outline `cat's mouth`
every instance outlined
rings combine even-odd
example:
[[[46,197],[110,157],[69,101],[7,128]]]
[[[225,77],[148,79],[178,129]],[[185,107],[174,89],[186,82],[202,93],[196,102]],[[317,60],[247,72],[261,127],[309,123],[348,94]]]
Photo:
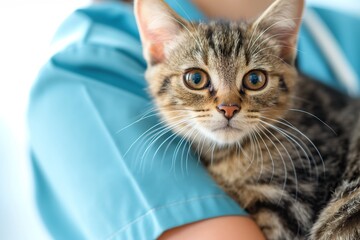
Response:
[[[213,128],[210,135],[212,139],[213,140],[218,143],[222,145],[227,144],[232,144],[239,141],[246,133],[245,129],[238,128],[237,126],[233,126],[229,124],[227,124],[220,127]]]
[[[226,126],[214,129],[213,130],[214,132],[221,131],[226,131],[224,132],[232,131],[230,132],[237,131],[242,131],[241,129],[228,125]]]

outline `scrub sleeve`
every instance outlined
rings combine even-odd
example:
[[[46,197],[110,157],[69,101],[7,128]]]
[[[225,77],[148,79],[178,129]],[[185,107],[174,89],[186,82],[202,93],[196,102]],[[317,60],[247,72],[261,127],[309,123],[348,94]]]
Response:
[[[177,138],[161,124],[154,113],[152,103],[146,91],[146,83],[144,79],[145,64],[133,14],[130,6],[118,3],[103,3],[79,10],[69,17],[59,29],[54,42],[54,53],[40,73],[31,95],[28,117],[31,141],[32,160],[36,185],[37,204],[42,218],[51,235],[56,239],[118,239],[125,240],[155,239],[168,229],[192,222],[225,215],[242,215],[246,214],[236,203],[219,188],[199,162],[198,158],[191,154],[186,143]],[[168,1],[180,14],[184,13],[183,9],[193,17],[199,16],[191,5],[187,6],[186,1],[182,1],[181,8],[176,1]]]

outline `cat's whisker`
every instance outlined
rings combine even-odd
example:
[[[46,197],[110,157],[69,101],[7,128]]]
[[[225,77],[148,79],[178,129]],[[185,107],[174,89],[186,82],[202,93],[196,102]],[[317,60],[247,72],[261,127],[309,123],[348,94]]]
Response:
[[[264,117],[265,116],[261,116],[264,118],[281,124],[290,128],[298,133],[302,136],[310,143],[317,153],[321,160],[324,174],[325,174],[325,164],[321,154],[319,150],[313,142],[303,133],[298,129],[297,128],[290,125],[282,122],[278,120]],[[273,125],[264,121],[261,121],[264,123],[268,125],[269,126]]]
[[[193,128],[191,132],[191,134],[190,132],[188,138],[193,139],[189,142],[188,143],[188,147],[186,153],[185,158],[182,159],[185,159],[185,170],[187,175],[188,173],[188,162],[191,149],[193,149],[193,144],[199,133],[196,128]],[[185,147],[183,150],[182,157],[185,153]]]
[[[172,156],[170,171],[175,171],[176,167],[177,160],[179,160],[179,158],[180,158],[180,164],[182,169],[182,161],[180,157],[178,156],[178,153],[181,146],[185,138],[185,136],[181,135],[180,134],[180,138],[176,145],[176,146],[172,155]],[[182,128],[182,132],[186,127],[186,126]]]
[[[132,143],[128,149],[124,154],[124,157],[127,156],[127,155],[134,146],[141,138],[146,137],[148,133],[152,133],[153,132],[158,131],[158,128],[155,128],[159,126],[160,129],[165,128],[167,127],[161,124],[165,124],[163,123],[157,123],[157,124],[153,126],[144,132]]]
[[[213,153],[215,148],[215,144],[214,143],[210,144],[210,145],[208,149],[205,153],[206,154],[210,153],[210,164],[212,167],[213,163]]]
[[[287,167],[285,161],[281,152],[273,140],[268,136],[266,132],[267,132],[273,136],[274,138],[274,135],[265,127],[261,124],[259,125],[266,131],[265,133],[262,129],[261,131],[268,139],[273,145],[278,153],[283,165],[284,171],[284,180],[282,188],[282,195],[279,200],[278,203],[280,203],[286,188],[287,183],[288,179],[288,172]],[[278,141],[279,143],[281,142],[279,141]]]
[[[157,133],[151,138],[146,141],[146,142],[150,141],[150,143],[149,144],[145,144],[143,145],[147,146],[146,150],[144,151],[142,156],[141,159],[145,159],[145,157],[148,151],[152,145],[158,141],[161,137],[165,135],[169,132],[173,131],[173,129],[171,128],[164,128],[164,129]],[[174,131],[176,132],[173,133],[156,148],[158,149],[156,149],[152,159],[151,162],[153,162],[155,157],[157,154],[159,150],[166,142],[172,138],[171,142],[175,139],[176,139],[179,133],[179,132]],[[182,122],[181,122],[175,125],[180,125],[184,123]],[[167,148],[163,154],[163,158],[165,154],[167,150]],[[182,129],[183,129],[187,127],[186,125],[181,128]],[[173,126],[174,128],[178,126]],[[142,152],[141,150],[140,152]]]
[[[141,115],[139,119],[124,127],[117,131],[116,134],[118,134],[128,128],[139,122],[148,118],[156,115],[158,113],[154,113],[152,112],[154,112],[158,110],[154,107],[150,109],[145,112],[145,113]],[[147,114],[151,114],[150,113],[154,114],[149,115]]]
[[[284,22],[285,21],[289,21],[300,20],[300,18],[289,18],[287,19],[282,19],[278,21],[277,21],[272,24],[259,34],[257,38],[252,43],[250,42],[251,44],[249,48],[249,49],[253,49],[254,46],[259,39],[272,28],[276,26],[276,25]]]
[[[245,151],[240,142],[237,142],[238,147],[239,145],[240,153],[243,154],[244,157],[248,159],[250,158],[250,157],[246,151]]]
[[[199,46],[197,47],[201,47],[200,48],[203,53],[204,51],[202,47],[200,35],[198,29],[192,21],[188,21],[188,23],[190,23],[196,34],[197,35],[193,35],[193,37],[197,36],[198,40],[198,43],[201,43],[197,45]],[[189,20],[190,18],[190,17],[188,13],[186,11],[181,5],[178,1],[179,0],[176,0],[176,3],[184,13]]]
[[[168,127],[161,131],[157,133],[157,137],[153,140],[151,142],[147,147],[143,154],[142,158],[144,158],[144,157],[149,149],[151,148],[153,144],[168,132],[171,131],[180,125],[185,124],[185,126],[188,124],[186,124],[189,120],[190,119],[187,119],[179,121],[174,124],[168,125]]]
[[[254,52],[255,52],[253,56],[257,57],[255,56],[257,56],[264,51],[268,49],[272,49],[278,47],[290,49],[294,49],[292,50],[299,52],[301,51],[297,48],[287,46],[281,45],[273,45],[273,46],[262,48],[261,49],[259,45],[258,48],[260,48],[256,51],[255,49]]]
[[[257,162],[256,163],[256,164],[258,163],[257,154],[256,144],[254,138],[253,139],[252,135],[250,135],[252,144],[253,144],[253,151],[252,160]]]
[[[247,154],[246,156],[248,164],[247,168],[243,171],[246,172],[247,172],[251,166],[254,159],[254,152],[253,145],[251,137],[248,137],[248,140],[250,145],[250,149],[251,157],[250,154]]]
[[[255,34],[256,32],[257,34],[257,30],[259,25],[257,24],[256,24],[254,29],[252,29],[252,33],[249,41],[249,45],[250,47],[247,48],[247,51],[251,52],[250,48],[251,49],[253,45],[253,44],[252,40],[253,42],[253,38]],[[251,46],[250,45],[251,43]]]
[[[281,33],[279,34],[275,34],[268,37],[264,39],[262,39],[262,40],[256,47],[252,49],[252,54],[253,56],[257,56],[257,55],[261,49],[261,45],[262,46],[267,43],[272,39],[275,39],[280,36],[294,36],[294,34],[285,34]],[[273,45],[270,47],[268,48],[273,48],[273,49],[277,46],[275,45]],[[276,45],[278,46],[282,47],[286,47],[285,45]]]
[[[206,137],[204,136],[202,136],[202,140],[200,140],[198,146],[197,145],[198,160],[199,164],[201,161],[201,157],[203,154],[204,145],[206,140]],[[201,144],[201,149],[200,147]]]
[[[149,132],[143,137],[140,139],[142,140],[137,143],[138,146],[142,146],[137,150],[137,154],[135,158],[138,163],[139,160],[140,164],[139,162],[140,167],[138,168],[142,169],[144,158],[140,156],[142,152],[143,152],[146,147],[147,142],[151,142],[158,134],[161,131],[169,129],[165,126],[161,126],[155,129],[150,132]],[[150,136],[150,137],[147,136],[151,135]],[[145,141],[145,143],[142,142]]]
[[[307,160],[309,165],[309,169],[311,169],[311,165],[312,163],[314,164],[316,177],[318,180],[319,175],[317,165],[315,161],[315,159],[312,153],[305,143],[298,137],[294,134],[278,126],[277,126],[279,133],[283,134],[286,138],[288,138],[298,146],[304,154]],[[294,127],[296,127],[284,119],[283,120],[283,121]],[[300,155],[299,158],[301,158]]]
[[[315,103],[307,99],[299,97],[300,96],[290,95],[290,98],[294,98],[293,99],[305,102],[309,104],[313,104]]]
[[[236,142],[236,150],[238,154],[237,153],[238,156],[243,155],[245,158],[248,157],[247,155],[243,150],[240,142]]]
[[[166,16],[177,22],[179,24],[187,31],[190,37],[192,37],[201,51],[204,52],[204,50],[200,41],[200,39],[196,39],[195,35],[188,29],[189,28],[177,19],[171,16],[163,14],[165,15],[163,16]],[[193,24],[192,26],[194,26]],[[194,29],[196,29],[195,27]]]
[[[249,43],[251,44],[248,49],[253,49],[253,48],[256,43],[263,35],[264,34],[268,31],[274,26],[280,23],[280,21],[276,22],[271,25],[259,34],[258,35],[256,39],[255,40],[255,41]],[[255,33],[255,31],[252,32]],[[251,50],[250,52],[252,52]]]
[[[152,161],[154,161],[155,157],[158,153],[158,152],[166,142],[172,138],[174,139],[171,142],[175,139],[174,137],[178,136],[179,133],[184,129],[188,128],[187,123],[185,126],[181,128],[181,131],[174,131],[174,133],[173,133],[164,140],[157,148],[153,155]],[[163,156],[163,158],[167,150],[167,147],[166,149]],[[158,139],[153,140],[156,142]],[[160,138],[161,138],[161,136],[157,137]],[[167,133],[166,131],[165,135]]]
[[[307,152],[311,154],[311,152],[307,147],[305,143],[299,138],[295,135],[289,132],[284,129],[279,127],[279,129],[280,129],[286,133],[288,134],[286,135],[291,135],[290,139],[295,143],[301,148],[302,148],[303,152],[307,158],[307,159],[310,163]],[[295,127],[294,125],[285,119],[280,117],[277,118],[284,122],[294,127]],[[308,152],[305,151],[302,147],[303,146],[296,141],[300,141],[306,149]],[[296,147],[294,146],[292,142],[290,142],[296,151],[298,152]],[[296,140],[292,140],[294,139],[292,137],[296,138]],[[300,154],[298,154],[299,159],[300,158]],[[288,138],[288,136],[285,137]],[[261,116],[260,117],[261,119]]]
[[[259,136],[263,143],[269,155],[271,161],[272,169],[272,174],[270,180],[270,184],[272,181],[274,176],[275,170],[275,165],[274,160],[270,151],[265,141],[261,135],[258,131],[262,131],[261,130],[259,127],[255,126],[255,133]]]
[[[192,130],[190,130],[186,131],[186,133],[182,135],[182,137],[177,146],[174,152],[173,156],[174,162],[176,157],[177,158],[179,157],[178,154],[180,150],[181,146],[183,150],[182,152],[182,154],[185,149],[187,142],[188,137],[191,135],[194,130],[193,127]],[[181,172],[184,173],[183,164],[183,153],[180,158],[180,164]],[[189,128],[191,129],[192,128],[188,127]],[[184,143],[184,147],[183,145]]]
[[[255,161],[256,159],[256,163],[258,162],[257,155],[256,143],[252,135],[253,134],[250,134],[251,142],[253,143],[252,147],[253,146],[252,152],[253,150],[252,159],[253,160]]]
[[[310,170],[311,168],[311,161],[307,153],[303,148],[300,143],[297,142],[293,137],[286,133],[286,131],[279,127],[277,130],[280,134],[284,136],[286,140],[290,143],[296,153],[299,160],[303,159],[301,156],[300,151],[299,153],[298,147],[301,149],[305,156],[308,162],[309,168]],[[301,164],[303,169],[306,170],[306,169],[303,162],[301,160],[300,162]],[[317,174],[317,167],[316,169],[316,176]]]
[[[211,156],[210,160],[211,158],[210,165],[213,165],[214,161],[214,152],[216,147],[216,143],[214,142],[213,141],[211,148],[212,149],[211,152]]]
[[[162,126],[160,127],[159,127],[146,134],[138,144],[142,146],[138,151],[138,153],[136,159],[140,159],[141,162],[145,159],[144,156],[146,153],[143,149],[147,147],[149,142],[152,143],[159,135],[161,138],[160,134],[166,134],[172,130],[167,126]],[[142,144],[142,140],[143,141],[145,140],[144,144]],[[140,158],[140,154],[143,153],[143,154]],[[151,137],[147,137],[150,135],[152,135]]]
[[[309,169],[311,169],[311,161],[307,152],[307,151],[310,153],[311,157],[311,159],[314,159],[311,152],[306,146],[304,142],[296,136],[282,128],[277,126],[273,126],[272,128],[277,131],[282,135],[284,136],[286,140],[290,143],[296,152],[298,156],[299,159],[303,159],[300,155],[300,154],[297,148],[294,144],[295,143],[300,149],[304,154],[309,164]],[[317,181],[319,176],[317,166],[315,161],[314,163],[315,169],[315,173]],[[300,162],[301,164],[303,169],[305,169],[305,167],[302,162],[301,160]],[[304,148],[303,147],[304,145],[307,150],[306,152]],[[297,140],[293,139],[296,138]]]
[[[167,145],[164,151],[163,152],[161,160],[161,162],[164,162],[165,160],[165,158],[169,148],[174,141],[179,137],[177,132],[173,132],[167,139],[163,141],[164,144],[167,143]],[[170,168],[170,172],[173,167],[173,163],[172,163]],[[158,149],[155,151],[158,151],[159,147]]]
[[[332,128],[326,123],[320,119],[320,118],[313,114],[309,112],[303,110],[297,109],[289,109],[289,111],[293,111],[303,113],[309,115],[313,117],[319,121],[323,124],[328,128],[337,136],[337,134],[333,128]]]
[[[276,58],[282,62],[282,63],[291,67],[292,67],[289,63],[285,62],[286,61],[278,56],[271,54],[264,54],[261,56],[270,56]]]
[[[116,134],[120,134],[121,132],[134,125],[144,120],[148,120],[147,119],[158,115],[158,113],[154,113],[147,116],[144,116],[128,125],[122,128],[116,132]]]
[[[163,157],[163,159],[165,154],[168,150],[168,149],[173,141],[176,139],[176,135],[175,137],[171,139],[171,140],[166,147],[164,152]],[[196,134],[190,144],[190,146],[191,146],[199,133],[198,131],[197,136]],[[180,131],[177,131],[176,134],[180,134]],[[190,148],[189,146],[189,150],[190,152]],[[194,129],[195,131],[195,128]],[[200,159],[199,160],[200,162]]]
[[[174,132],[174,133],[165,140],[164,143],[168,142],[167,143],[167,145],[164,151],[163,152],[162,160],[164,159],[166,154],[168,151],[168,150],[173,142],[179,137],[178,135],[179,133],[175,131]],[[173,164],[172,163],[171,169],[173,168]]]
[[[283,147],[289,157],[293,170],[294,174],[295,181],[296,193],[296,198],[297,200],[298,188],[298,178],[295,165],[294,164],[293,160],[291,156],[285,147],[281,142],[279,142]],[[271,124],[273,129],[277,131],[282,135],[284,136],[281,131],[280,129],[279,129],[275,126]],[[274,135],[273,135],[278,142],[280,140]],[[287,141],[291,143],[286,137],[285,135],[285,139],[287,139]],[[297,153],[299,152],[296,149]],[[262,121],[262,122],[266,123],[263,121]]]
[[[149,132],[157,131],[159,130],[158,126],[161,129],[165,128],[169,128],[169,127],[165,125],[166,120],[162,120],[164,121],[161,121],[156,124],[143,133],[132,143],[128,149],[124,154],[125,157],[129,152],[140,139],[146,136]],[[175,117],[170,119],[171,121],[177,119],[183,119],[184,116],[177,116]]]
[[[163,141],[166,142],[169,140],[170,140],[167,145],[163,153],[163,155],[162,159],[164,159],[165,155],[167,152],[173,141],[178,138],[178,137],[181,131],[182,132],[184,131],[182,130],[189,126],[184,126],[181,130],[175,131],[174,132],[169,138],[168,136],[168,140]],[[174,163],[175,159],[172,159],[172,163],[170,169],[170,171],[175,168],[173,167],[175,166]]]
[[[189,155],[191,154],[190,152],[195,141],[200,133],[201,132],[197,131],[194,127],[193,132],[191,135],[195,132],[197,133],[193,136],[193,137],[189,145],[188,151],[187,151],[185,163],[186,165],[186,172],[188,175],[188,165]]]
[[[292,123],[285,119],[281,117],[278,117],[278,119],[294,127],[295,127]]]
[[[208,148],[206,151],[205,146],[207,142],[207,139],[205,135],[203,138],[203,140],[201,150],[201,155],[203,155],[204,150],[204,148],[206,152],[204,153],[208,152],[209,150]]]
[[[259,45],[256,50],[259,50],[255,52],[255,51],[254,49],[254,54],[256,54],[256,55],[263,51],[263,50],[272,49],[278,47],[292,49],[298,51],[296,52],[301,52],[301,50],[299,48],[287,46],[285,45],[274,45],[263,48],[260,48],[261,45]]]
[[[289,152],[282,142],[270,131],[269,132],[276,140],[282,147],[285,151],[287,155],[288,156],[293,169],[294,176],[295,180],[296,194],[296,199],[297,197],[298,183],[298,179],[296,169],[292,158]],[[272,125],[273,129],[277,130],[278,132],[278,130],[275,125],[274,127],[271,123],[270,125]]]
[[[160,108],[162,107],[157,108],[153,107],[155,108],[149,110],[145,113],[138,119],[130,124],[122,128],[115,133],[118,134],[130,127],[142,121],[155,116],[160,116],[160,111],[165,109]],[[188,110],[181,109],[171,110],[166,109],[167,113],[169,113],[176,112],[174,113],[181,112],[188,112]],[[151,113],[153,114],[150,114]],[[148,115],[149,114],[151,115]]]
[[[196,33],[196,35],[193,35],[198,37],[198,42],[201,43],[201,40],[200,35],[198,29],[195,25],[194,22],[190,21],[187,22],[190,23],[192,27]],[[178,5],[187,17],[189,20],[190,18],[190,17],[188,13],[186,11],[180,4],[178,1],[179,0],[176,0],[177,5]],[[199,44],[200,49],[203,51],[202,44]]]
[[[247,167],[244,171],[245,173],[248,172],[248,171],[252,166],[255,159],[255,149],[252,137],[251,138],[251,134],[248,139],[249,139],[250,146],[251,152],[251,158],[249,163]],[[249,156],[246,157],[249,158]]]
[[[254,138],[256,146],[257,146],[256,151],[257,159],[260,155],[261,166],[260,167],[260,171],[257,181],[258,183],[262,175],[263,171],[263,167],[264,161],[261,147],[256,135],[253,133],[256,131],[252,132],[251,133],[252,137]]]
[[[162,162],[164,159],[168,148],[173,141],[178,138],[178,136],[179,132],[172,130],[174,129],[168,128],[163,131],[156,134],[155,135],[150,141],[151,141],[151,145],[152,145],[156,142],[163,136],[167,134],[168,132],[175,131],[167,137],[167,139],[162,142],[157,148],[153,156],[152,163],[159,150],[169,139],[170,141],[164,152],[163,151]],[[145,155],[143,153],[143,157],[140,159],[145,159]],[[144,144],[145,146],[147,145],[145,144]],[[184,128],[187,126],[183,127]],[[172,166],[171,167],[172,169]]]

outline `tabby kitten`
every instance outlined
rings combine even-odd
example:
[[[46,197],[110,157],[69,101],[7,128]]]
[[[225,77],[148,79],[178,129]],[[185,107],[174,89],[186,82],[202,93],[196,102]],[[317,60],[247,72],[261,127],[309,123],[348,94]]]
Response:
[[[297,37],[303,9],[304,0],[277,0],[255,21],[190,23],[181,18],[161,0],[136,0],[135,10],[148,67],[146,74],[150,90],[162,117],[174,131],[187,138],[215,180],[243,207],[249,212],[261,228],[268,239],[320,239],[360,239],[360,104],[318,83],[298,74],[295,65]]]

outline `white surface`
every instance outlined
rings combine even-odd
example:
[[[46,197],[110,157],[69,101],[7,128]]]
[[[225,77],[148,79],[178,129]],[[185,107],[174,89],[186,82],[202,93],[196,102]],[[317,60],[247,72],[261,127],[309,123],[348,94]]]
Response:
[[[26,1],[12,0],[0,0],[0,129],[0,240],[50,239],[47,233],[43,227],[35,209],[33,191],[33,186],[29,159],[28,158],[25,116],[29,90],[38,70],[46,58],[50,41],[57,27],[66,16],[76,8],[89,2],[85,0],[63,0],[59,1],[51,0],[44,1],[36,0]]]

